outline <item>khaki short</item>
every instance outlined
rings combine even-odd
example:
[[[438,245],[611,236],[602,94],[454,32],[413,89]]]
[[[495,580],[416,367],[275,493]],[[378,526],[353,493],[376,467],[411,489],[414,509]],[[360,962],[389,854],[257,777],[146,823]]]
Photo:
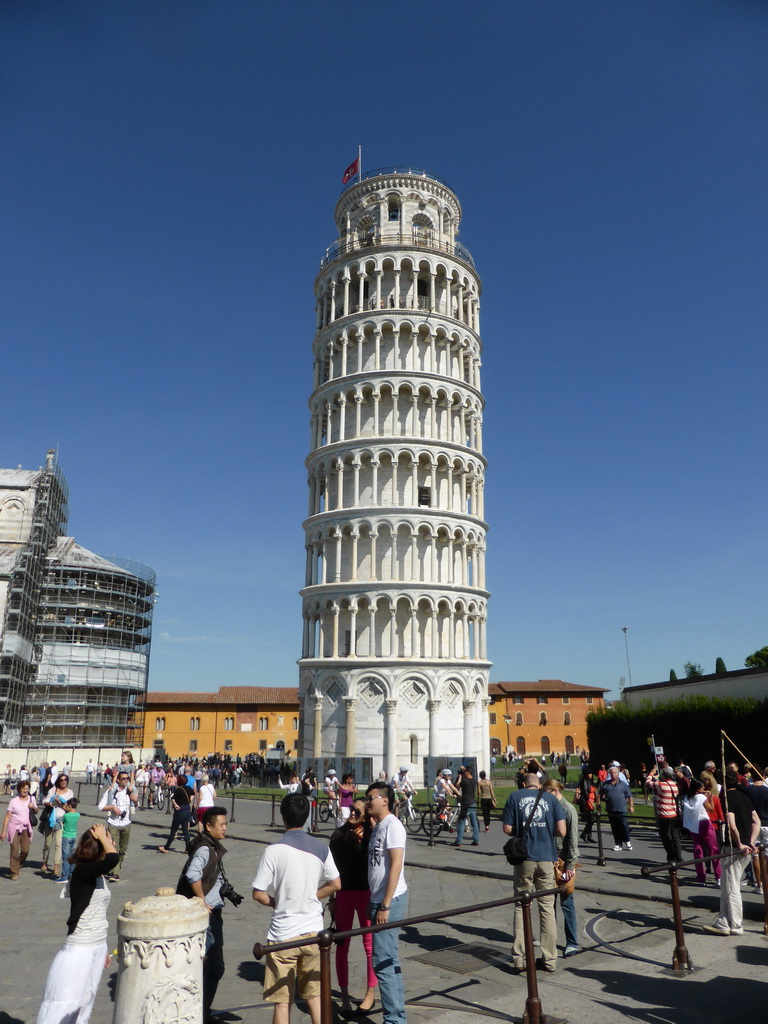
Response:
[[[294,1003],[297,981],[300,996],[305,1000],[320,997],[320,955],[318,945],[307,946],[267,954],[265,962],[264,991],[264,1001],[276,1003]],[[301,938],[314,938],[317,933],[306,933],[286,942]]]

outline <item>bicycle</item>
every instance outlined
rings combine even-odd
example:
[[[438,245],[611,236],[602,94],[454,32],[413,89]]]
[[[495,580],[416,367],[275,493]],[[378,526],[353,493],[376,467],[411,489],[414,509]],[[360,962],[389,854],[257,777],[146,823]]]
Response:
[[[412,794],[408,794],[404,799],[398,801],[397,811],[396,811],[398,818],[406,828],[409,833],[416,834],[422,829],[422,816],[416,813],[413,806],[412,799]]]
[[[165,802],[165,786],[161,784],[156,786],[155,795],[154,793],[157,810],[162,812]]]
[[[453,834],[456,830],[456,825],[459,815],[459,804],[452,808],[447,805],[432,803],[423,814],[421,820],[421,827],[426,835],[430,834],[430,815],[431,813],[433,835],[439,835],[442,830]]]

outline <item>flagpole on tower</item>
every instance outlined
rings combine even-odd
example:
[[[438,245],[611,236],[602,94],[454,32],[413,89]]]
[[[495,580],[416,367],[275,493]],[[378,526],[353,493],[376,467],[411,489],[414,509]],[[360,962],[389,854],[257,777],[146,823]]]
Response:
[[[359,178],[359,182],[362,181],[362,149],[360,144],[358,150],[358,160]]]

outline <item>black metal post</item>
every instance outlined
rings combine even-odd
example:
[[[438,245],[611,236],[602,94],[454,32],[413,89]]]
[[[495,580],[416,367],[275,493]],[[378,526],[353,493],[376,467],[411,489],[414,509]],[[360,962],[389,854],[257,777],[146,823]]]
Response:
[[[233,823],[237,822],[236,821],[235,814],[235,793],[233,788],[231,799],[231,812],[229,817],[229,821]]]
[[[766,847],[762,844],[758,844],[759,879],[762,891],[764,906],[764,921],[763,930],[765,934],[768,934],[768,857],[766,854]]]
[[[325,929],[318,934],[318,943],[320,954],[320,975],[321,995],[320,1016],[321,1024],[333,1024],[332,990],[331,971],[331,959],[330,952],[333,941],[333,931]]]
[[[434,835],[434,806],[431,801],[429,804],[429,833],[428,846],[433,847],[436,845]]]
[[[275,796],[273,795],[271,799],[271,819],[270,826],[273,827],[275,826]]]
[[[669,869],[675,929],[676,945],[673,960],[673,967],[674,971],[692,970],[689,954],[685,945],[685,936],[684,932],[677,874],[677,864],[670,862]]]
[[[601,867],[606,865],[606,859],[604,853],[603,838],[601,828],[601,814],[598,810],[595,814],[595,823],[597,831],[598,853],[597,865]]]
[[[521,904],[526,964],[527,995],[523,1020],[523,1024],[546,1024],[546,1019],[542,1014],[541,1002],[538,993],[535,957],[531,916],[531,907],[532,897],[530,891],[522,894],[523,898]]]

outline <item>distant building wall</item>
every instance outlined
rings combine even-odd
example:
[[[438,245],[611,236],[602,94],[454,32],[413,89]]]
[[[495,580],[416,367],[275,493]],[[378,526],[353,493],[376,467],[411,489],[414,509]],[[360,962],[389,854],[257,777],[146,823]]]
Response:
[[[750,668],[718,674],[711,674],[692,679],[665,681],[625,688],[622,695],[622,701],[632,706],[638,706],[644,702],[649,702],[654,705],[687,696],[744,698],[751,697],[762,700],[768,698],[768,668]]]
[[[491,750],[501,754],[511,749],[518,754],[538,756],[561,753],[574,753],[587,747],[586,714],[604,707],[604,689],[574,684],[559,680],[540,680],[535,682],[505,682],[490,685],[489,729]]]

